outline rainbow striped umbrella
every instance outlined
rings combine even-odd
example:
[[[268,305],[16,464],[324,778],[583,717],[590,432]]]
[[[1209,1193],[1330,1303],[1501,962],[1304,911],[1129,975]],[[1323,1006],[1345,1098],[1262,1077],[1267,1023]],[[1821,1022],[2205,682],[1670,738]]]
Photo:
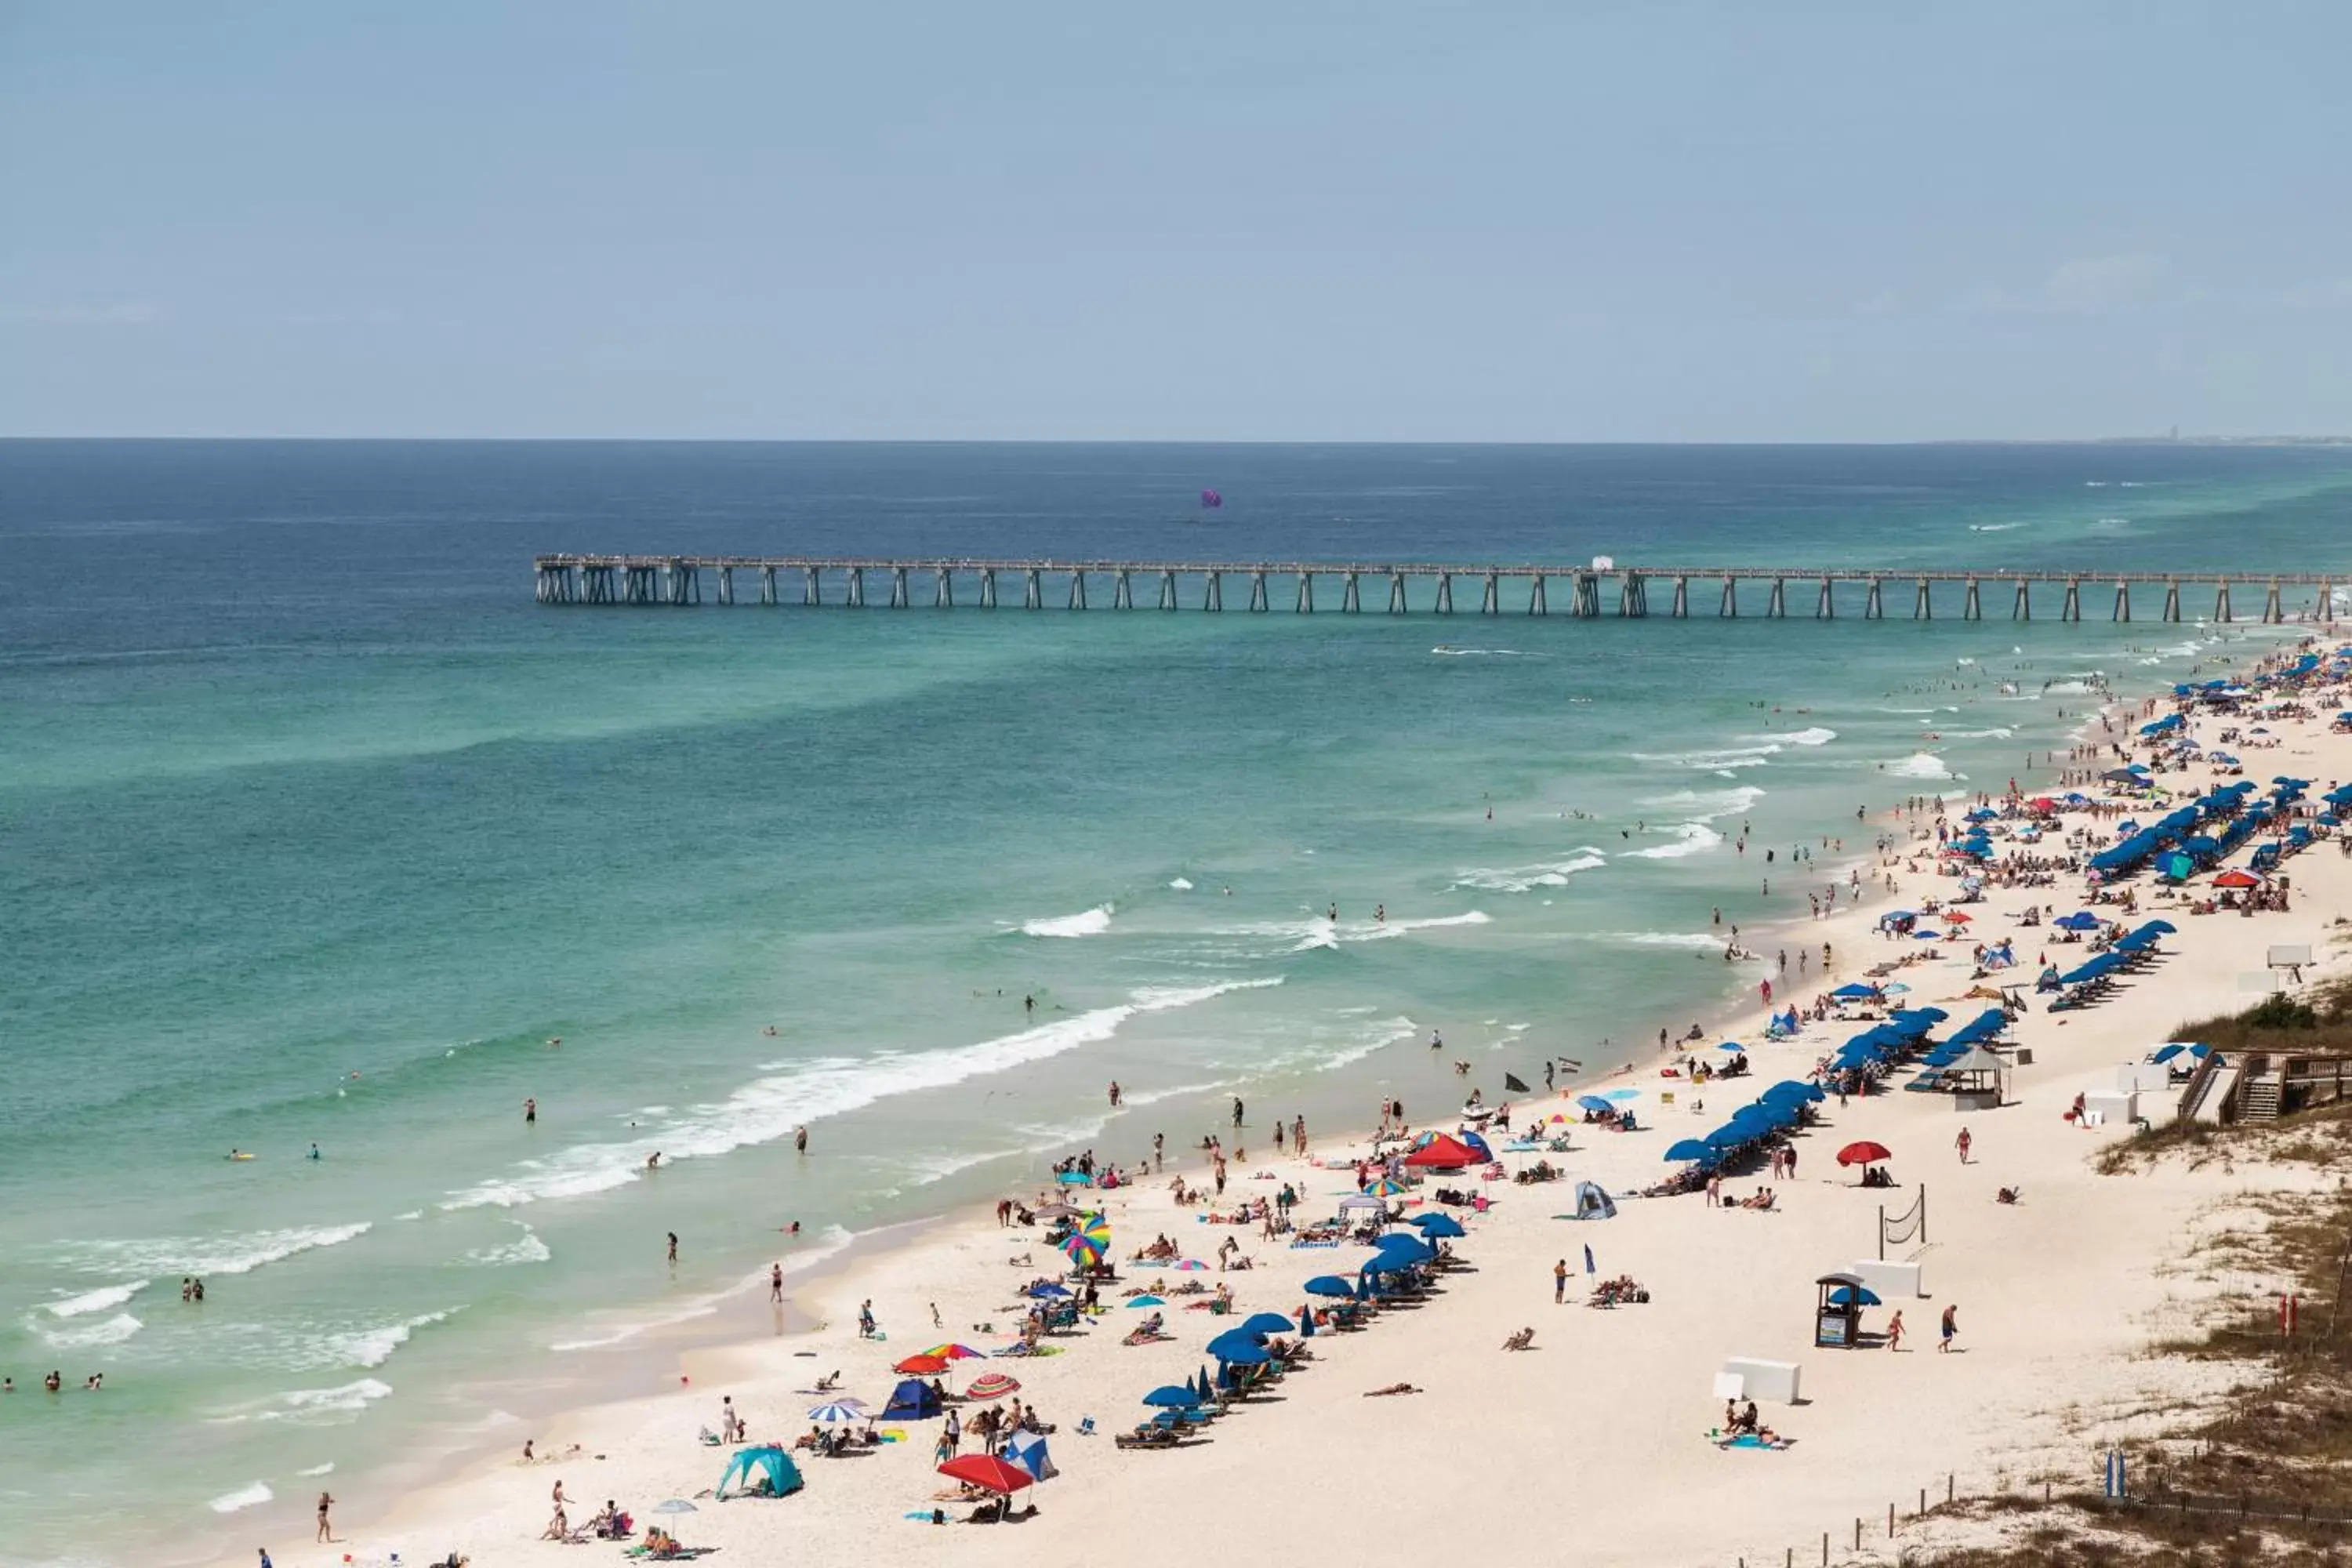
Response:
[[[1086,1215],[1063,1244],[1063,1249],[1073,1260],[1081,1264],[1097,1263],[1108,1254],[1111,1240],[1111,1230],[1106,1216],[1098,1213]]]

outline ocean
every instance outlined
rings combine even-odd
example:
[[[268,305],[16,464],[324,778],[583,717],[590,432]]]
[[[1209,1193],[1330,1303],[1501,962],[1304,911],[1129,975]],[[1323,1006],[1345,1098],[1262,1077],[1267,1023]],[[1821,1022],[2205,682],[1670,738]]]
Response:
[[[1490,1083],[1567,1055],[1597,1072],[1750,993],[1761,967],[1725,962],[1715,910],[1760,951],[1801,942],[1806,895],[1866,846],[1854,815],[1911,795],[2001,788],[2079,722],[2099,681],[2137,692],[2254,652],[2294,628],[2056,622],[1862,620],[1717,620],[1711,592],[1690,621],[1315,614],[553,608],[532,603],[530,555],[547,549],[1543,563],[2315,570],[2335,563],[2352,452],[2152,446],[1803,448],[0,442],[0,1531],[17,1562],[170,1563],[306,1513],[321,1475],[357,1509],[436,1457],[521,1439],[535,1411],[636,1387],[656,1349],[770,1329],[755,1274],[814,1268],[857,1237],[1041,1182],[1053,1158],[1190,1147],[1242,1097],[1252,1119],[1360,1127],[1390,1096],[1420,1112],[1454,1102],[1463,1059]]]

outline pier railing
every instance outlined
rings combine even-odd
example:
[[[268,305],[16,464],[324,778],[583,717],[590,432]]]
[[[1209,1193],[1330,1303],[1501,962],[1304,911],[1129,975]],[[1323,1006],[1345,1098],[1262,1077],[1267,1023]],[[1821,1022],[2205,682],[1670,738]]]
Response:
[[[2133,620],[2135,588],[2163,622],[2237,620],[2236,596],[2260,596],[2260,623],[2335,620],[2336,578],[2329,573],[2097,572],[2049,569],[1905,570],[1505,564],[793,556],[547,554],[535,558],[537,600],[543,605],[639,607],[717,605],[1025,607],[1225,610],[1229,578],[1238,610],[1315,613],[1321,584],[1324,607],[1343,614],[1454,614],[1505,615],[1689,618],[1695,603],[1722,617],[1887,619],[1890,603],[1914,619],[1985,620],[1987,602],[2019,621],[2033,619],[2036,589],[2062,621],[2080,622],[2104,606],[2115,623]],[[2210,617],[2201,614],[2206,590],[2212,592]]]

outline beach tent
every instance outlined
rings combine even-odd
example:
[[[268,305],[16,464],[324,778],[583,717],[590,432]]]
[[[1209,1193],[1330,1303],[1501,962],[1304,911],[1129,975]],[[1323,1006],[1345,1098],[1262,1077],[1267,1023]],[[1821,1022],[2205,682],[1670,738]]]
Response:
[[[1583,1220],[1613,1218],[1617,1213],[1611,1196],[1597,1184],[1590,1181],[1579,1181],[1575,1186],[1573,1213],[1563,1217]]]
[[[722,1501],[731,1494],[740,1496],[757,1492],[782,1498],[799,1491],[805,1483],[793,1460],[781,1447],[771,1445],[739,1449],[733,1456],[716,1489],[715,1497]]]
[[[940,1398],[928,1383],[917,1378],[908,1378],[898,1383],[881,1414],[886,1418],[929,1419],[939,1417],[942,1413]]]
[[[1479,1133],[1473,1131],[1463,1131],[1456,1135],[1459,1142],[1472,1152],[1479,1162],[1492,1163],[1496,1158],[1490,1147]]]
[[[1449,1136],[1441,1135],[1406,1157],[1403,1164],[1416,1168],[1461,1169],[1477,1162],[1478,1157],[1462,1142]]]
[[[1039,1434],[1017,1431],[1005,1443],[1003,1453],[1006,1459],[1026,1472],[1038,1483],[1050,1479],[1059,1473],[1051,1460],[1045,1437]]]

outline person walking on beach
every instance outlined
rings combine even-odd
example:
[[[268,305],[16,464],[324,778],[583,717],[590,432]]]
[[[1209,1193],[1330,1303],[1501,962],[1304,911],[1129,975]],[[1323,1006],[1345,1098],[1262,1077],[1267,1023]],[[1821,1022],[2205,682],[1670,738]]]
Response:
[[[1304,1158],[1307,1152],[1307,1131],[1303,1115],[1295,1115],[1292,1126],[1292,1141],[1294,1152],[1299,1158]]]
[[[1242,1128],[1244,1124],[1244,1105],[1241,1097],[1235,1097],[1233,1101],[1232,1111],[1232,1126],[1236,1129]]]
[[[1972,1140],[1969,1130],[1964,1126],[1959,1131],[1956,1141],[1956,1146],[1960,1163],[1964,1165],[1969,1163]]]
[[[1885,1345],[1891,1351],[1898,1350],[1905,1330],[1902,1311],[1898,1309],[1894,1313],[1888,1324],[1885,1335]]]
[[[877,1337],[877,1330],[870,1299],[861,1301],[858,1316],[858,1336],[862,1339],[873,1339]]]
[[[943,1323],[940,1313],[936,1302],[931,1302],[929,1306],[930,1314],[932,1318],[935,1330],[943,1330]]]
[[[1565,1259],[1561,1258],[1557,1261],[1553,1271],[1554,1282],[1554,1298],[1556,1305],[1563,1303],[1569,1272]]]
[[[1155,1131],[1152,1140],[1152,1163],[1155,1174],[1162,1173],[1164,1166],[1164,1132]]]
[[[793,1141],[796,1153],[805,1154],[807,1149],[808,1134],[805,1125],[796,1125],[793,1131]]]
[[[771,1302],[778,1304],[783,1303],[783,1277],[780,1260],[772,1263],[771,1280]]]
[[[332,1538],[330,1510],[335,1500],[328,1491],[321,1489],[317,1505],[317,1531],[315,1540],[320,1542],[332,1542]]]
[[[1942,1313],[1940,1326],[1939,1353],[1949,1352],[1957,1331],[1957,1303],[1947,1305]]]
[[[1118,1080],[1110,1080],[1108,1092],[1110,1108],[1116,1109],[1119,1107],[1121,1097],[1121,1089]]]

